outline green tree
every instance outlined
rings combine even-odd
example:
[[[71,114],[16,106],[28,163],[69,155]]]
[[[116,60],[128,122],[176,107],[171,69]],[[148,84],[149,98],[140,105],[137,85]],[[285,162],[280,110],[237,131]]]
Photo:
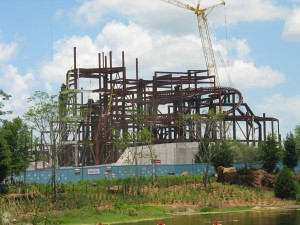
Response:
[[[56,152],[57,141],[59,136],[58,133],[60,122],[61,120],[59,116],[59,107],[56,95],[50,95],[45,92],[36,91],[33,96],[28,99],[30,105],[28,112],[24,114],[24,118],[31,123],[33,129],[41,135],[41,140],[47,150],[49,148],[48,152],[50,157],[50,161],[51,165],[57,166],[57,162],[56,157],[57,157]]]
[[[297,125],[295,128],[295,136],[296,146],[297,152],[300,152],[300,125]]]
[[[9,147],[9,150],[11,154],[10,167],[10,175],[19,174],[28,168],[31,161],[31,157],[29,151],[31,148],[31,133],[28,126],[24,123],[21,118],[17,117],[11,121],[4,121],[2,127],[3,131],[2,134],[6,141]]]
[[[11,156],[11,154],[8,143],[4,137],[4,130],[1,126],[0,131],[0,183],[10,174]]]
[[[231,148],[233,151],[234,157],[234,161],[244,163],[245,167],[245,169],[248,169],[249,166],[251,170],[251,163],[256,162],[259,160],[259,154],[260,154],[259,150],[256,146],[244,144],[244,143],[238,141],[235,141],[231,142]]]
[[[4,101],[9,100],[9,99],[11,96],[7,94],[1,89],[0,90],[0,116],[3,115],[10,113],[12,112],[10,111],[4,111],[2,110],[4,106],[3,100]]]
[[[294,182],[292,170],[286,167],[284,167],[278,174],[276,177],[275,183],[274,186],[274,191],[275,197],[282,198],[291,199],[295,199],[298,192],[299,187],[295,180]]]
[[[207,184],[211,183],[210,182],[209,175],[209,170],[210,164],[211,164],[214,157],[218,154],[220,147],[221,144],[223,140],[223,136],[220,131],[222,130],[223,118],[223,114],[221,113],[217,113],[212,109],[207,112],[205,117],[199,117],[196,119],[201,121],[200,124],[205,127],[204,128],[205,132],[204,133],[204,137],[196,137],[200,140],[198,144],[198,150],[196,154],[195,155],[195,163],[199,162],[206,163],[206,166],[204,178],[203,183],[204,181],[204,188],[207,188]],[[197,130],[201,129],[201,127],[197,128],[196,127]],[[220,134],[218,140],[218,133]],[[199,124],[199,121],[196,122]]]
[[[282,148],[276,138],[276,137],[269,134],[267,137],[267,139],[261,143],[260,144],[259,148],[260,150],[260,159],[263,165],[262,166],[263,169],[267,172],[273,172],[276,167],[276,165],[282,158],[283,152]]]
[[[283,160],[283,164],[287,167],[291,169],[295,168],[298,164],[299,155],[299,151],[297,151],[296,144],[296,140],[293,134],[291,132],[289,133],[288,133],[285,140],[284,141],[284,149]]]
[[[213,142],[209,139],[207,138],[203,138],[199,141],[198,146],[198,150],[196,154],[195,155],[195,163],[200,163],[198,162],[206,163],[206,166],[204,178],[203,183],[204,181],[204,187],[206,188],[208,183],[210,182],[209,177],[209,168],[211,163],[213,159],[217,154],[217,153],[219,150],[219,142]]]
[[[36,91],[33,96],[28,99],[30,105],[28,112],[24,114],[24,118],[28,121],[34,130],[40,134],[40,139],[49,155],[50,160],[50,164],[52,167],[52,183],[54,190],[54,197],[56,200],[56,169],[58,168],[59,156],[64,148],[63,137],[74,130],[76,131],[79,124],[86,115],[87,111],[83,111],[77,114],[75,109],[68,106],[72,106],[75,104],[68,104],[68,100],[75,98],[76,92],[67,90],[66,91],[62,85],[61,91],[61,95],[51,95],[46,92]],[[78,154],[75,152],[72,158],[74,164],[78,167]],[[74,137],[76,142],[77,135],[75,131]]]
[[[28,101],[30,105],[28,112],[24,113],[24,118],[29,122],[33,130],[40,134],[40,139],[44,146],[45,150],[47,150],[50,157],[50,164],[55,167],[62,166],[58,163],[60,162],[59,158],[64,146],[62,139],[72,132],[77,129],[80,123],[87,114],[88,109],[83,109],[78,113],[74,109],[73,104],[67,101],[74,98],[76,92],[72,91],[64,90],[62,87],[61,95],[51,95],[45,92],[36,91],[32,97],[28,98]],[[70,165],[78,166],[78,156],[74,156],[69,160],[73,160]],[[74,134],[74,138],[76,141],[77,136]]]
[[[230,167],[233,165],[234,157],[234,153],[229,142],[227,141],[223,141],[220,145],[218,150],[212,160],[212,162],[216,171],[219,166]]]

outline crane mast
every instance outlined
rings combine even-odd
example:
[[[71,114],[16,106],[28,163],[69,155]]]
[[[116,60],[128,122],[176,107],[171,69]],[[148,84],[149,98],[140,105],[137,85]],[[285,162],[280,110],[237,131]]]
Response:
[[[217,7],[221,5],[225,5],[225,3],[223,0],[221,3],[205,8],[201,8],[200,5],[200,0],[196,7],[191,6],[178,0],[161,0],[168,3],[169,3],[178,7],[193,11],[197,16],[198,22],[198,26],[200,34],[202,45],[204,55],[207,68],[209,77],[210,76],[214,76],[215,78],[215,85],[220,86],[218,74],[214,55],[208,24],[206,11]]]

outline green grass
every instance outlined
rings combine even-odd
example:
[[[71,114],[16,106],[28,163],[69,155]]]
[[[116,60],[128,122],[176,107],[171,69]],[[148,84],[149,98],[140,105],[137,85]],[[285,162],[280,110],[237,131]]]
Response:
[[[137,216],[130,216],[127,210],[124,210],[120,213],[116,213],[112,210],[105,210],[101,212],[93,209],[88,209],[72,210],[65,212],[56,212],[53,214],[46,215],[49,224],[63,224],[67,225],[86,224],[98,224],[99,222],[106,223],[123,223],[131,221],[137,221],[146,220],[150,218],[164,218],[172,216],[166,214],[166,207],[148,206],[133,206],[133,208],[137,208]],[[42,225],[45,220],[44,218],[40,218],[39,221]]]
[[[286,205],[294,202],[275,199],[273,192],[235,185],[221,184],[213,182],[209,190],[203,188],[201,176],[191,176],[187,177],[173,176],[162,176],[157,181],[157,186],[151,185],[151,179],[145,178],[133,179],[85,181],[74,184],[70,183],[64,184],[58,187],[59,192],[55,201],[52,189],[44,185],[28,185],[24,187],[14,187],[10,189],[10,193],[20,193],[20,189],[35,193],[35,199],[9,200],[0,197],[0,215],[4,212],[9,212],[18,218],[19,225],[25,222],[35,224],[51,224],[74,225],[78,224],[119,223],[151,219],[171,217],[175,214],[192,212],[199,213],[210,213],[231,212],[251,210],[251,207],[256,205],[260,206],[276,204]],[[114,193],[108,192],[109,187],[119,185],[119,193]],[[237,207],[227,207],[234,206],[235,202],[240,203],[244,203],[244,205]],[[141,184],[138,190],[136,187],[137,183]]]

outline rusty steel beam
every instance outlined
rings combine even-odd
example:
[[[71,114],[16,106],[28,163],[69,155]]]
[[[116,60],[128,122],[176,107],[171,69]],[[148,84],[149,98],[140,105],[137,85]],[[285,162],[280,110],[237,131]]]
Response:
[[[214,132],[215,138],[222,139],[230,135],[231,139],[238,139],[249,144],[265,140],[267,132],[280,137],[278,118],[254,115],[250,108],[243,100],[242,94],[236,89],[228,87],[216,87],[214,76],[208,76],[208,70],[190,70],[182,72],[156,71],[150,80],[142,79],[139,75],[138,60],[137,58],[134,78],[128,78],[125,63],[125,55],[122,51],[121,66],[113,66],[112,52],[107,56],[103,53],[98,53],[98,68],[81,68],[77,66],[76,57],[76,48],[74,48],[74,69],[67,72],[66,79],[66,85],[68,89],[78,90],[81,97],[81,103],[69,101],[65,107],[72,107],[78,111],[83,108],[90,109],[89,115],[84,119],[78,122],[76,132],[70,130],[69,137],[79,136],[77,145],[79,161],[84,165],[104,164],[116,162],[120,154],[112,143],[112,128],[123,132],[140,130],[140,125],[131,118],[130,111],[138,109],[144,113],[144,123],[150,122],[149,130],[154,134],[153,144],[166,143],[198,141],[208,132]],[[208,127],[190,122],[183,124],[177,124],[185,116],[199,114],[202,118],[207,118],[207,113],[211,108],[223,113],[223,128],[218,131],[209,131]],[[87,99],[87,93],[80,91],[79,84],[83,84],[88,80],[94,84],[89,93],[97,94],[91,99]],[[231,127],[230,132],[225,129],[228,123]],[[68,149],[65,154],[71,154],[69,144]],[[277,129],[273,126],[277,124]]]

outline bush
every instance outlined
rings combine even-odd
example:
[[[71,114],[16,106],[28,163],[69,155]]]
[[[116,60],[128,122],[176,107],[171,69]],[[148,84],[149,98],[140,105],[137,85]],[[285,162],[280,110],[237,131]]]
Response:
[[[7,184],[0,183],[0,194],[7,194],[9,192],[9,188]]]
[[[138,215],[137,210],[133,208],[129,208],[128,211],[128,215],[131,216],[137,216]]]
[[[278,174],[275,181],[274,187],[274,191],[275,197],[287,199],[295,199],[298,192],[299,187],[297,183],[293,178],[293,175],[292,170],[286,167],[284,167]]]

